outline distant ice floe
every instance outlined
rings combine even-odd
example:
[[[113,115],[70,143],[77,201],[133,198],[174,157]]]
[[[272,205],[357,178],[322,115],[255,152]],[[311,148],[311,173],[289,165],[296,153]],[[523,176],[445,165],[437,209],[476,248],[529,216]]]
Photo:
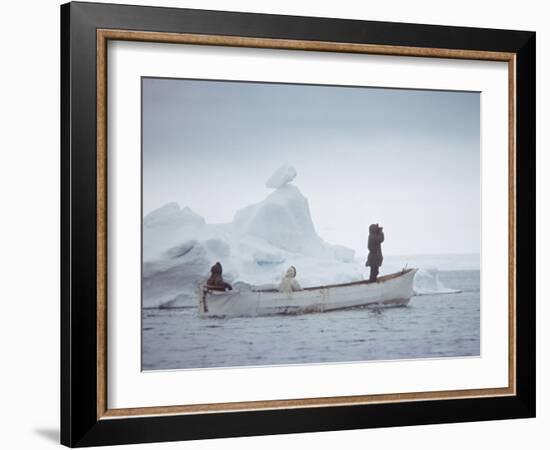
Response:
[[[417,267],[427,269],[437,268],[439,271],[472,270],[480,270],[480,254],[434,254],[412,255],[384,255],[384,265],[393,266],[399,268],[406,264],[410,267]]]
[[[420,269],[417,273],[414,280],[414,290],[416,295],[425,295],[448,294],[457,293],[462,292],[459,290],[448,288],[439,280],[439,270],[435,269]]]

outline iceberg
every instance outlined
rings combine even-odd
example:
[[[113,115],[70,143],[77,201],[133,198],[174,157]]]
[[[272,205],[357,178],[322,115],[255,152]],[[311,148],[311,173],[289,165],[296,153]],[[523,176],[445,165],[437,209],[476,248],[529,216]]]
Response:
[[[225,224],[210,224],[187,207],[181,209],[177,203],[170,203],[146,215],[143,220],[143,306],[147,308],[192,306],[196,302],[198,286],[208,278],[210,268],[217,260],[222,263],[224,270],[224,279],[231,283],[259,285],[277,284],[290,264],[296,266],[301,285],[307,286],[359,280],[363,278],[363,266],[356,263],[354,250],[343,246],[326,243],[316,232],[311,216],[308,200],[292,182],[297,174],[294,168],[285,164],[268,179],[266,185],[274,190],[261,202],[247,206],[237,211],[232,222]]]

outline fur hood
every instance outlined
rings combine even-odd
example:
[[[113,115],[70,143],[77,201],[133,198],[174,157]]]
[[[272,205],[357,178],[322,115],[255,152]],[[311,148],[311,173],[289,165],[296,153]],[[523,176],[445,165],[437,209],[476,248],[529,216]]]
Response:
[[[282,292],[290,293],[294,291],[298,291],[302,290],[301,286],[296,279],[296,269],[294,266],[290,266],[287,270],[285,275],[279,285],[278,290]]]

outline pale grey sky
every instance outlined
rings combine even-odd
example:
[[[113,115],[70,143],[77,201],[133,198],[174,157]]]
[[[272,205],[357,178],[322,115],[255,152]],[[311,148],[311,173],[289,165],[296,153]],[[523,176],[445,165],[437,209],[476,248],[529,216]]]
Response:
[[[265,181],[283,162],[293,165],[299,173],[294,182],[308,199],[317,233],[326,241],[351,247],[364,255],[368,224],[378,221],[386,230],[385,254],[478,253],[480,229],[480,93],[261,83],[143,78],[143,210],[145,214],[171,201],[188,206],[211,223],[230,222],[236,210],[265,198],[272,190],[265,188]]]

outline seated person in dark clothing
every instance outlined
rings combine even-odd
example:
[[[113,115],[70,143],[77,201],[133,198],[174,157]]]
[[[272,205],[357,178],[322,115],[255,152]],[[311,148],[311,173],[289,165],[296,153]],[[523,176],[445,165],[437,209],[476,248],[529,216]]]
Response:
[[[222,271],[223,271],[222,266],[220,262],[216,262],[216,264],[211,267],[211,275],[207,282],[206,286],[208,289],[224,291],[227,290],[232,290],[232,286],[228,283],[223,280]]]
[[[379,272],[379,268],[382,264],[383,258],[381,248],[381,244],[384,240],[383,226],[381,227],[377,224],[372,224],[369,226],[368,247],[369,252],[367,261],[365,265],[370,268],[370,273],[369,282],[373,282],[377,281],[377,277]]]

